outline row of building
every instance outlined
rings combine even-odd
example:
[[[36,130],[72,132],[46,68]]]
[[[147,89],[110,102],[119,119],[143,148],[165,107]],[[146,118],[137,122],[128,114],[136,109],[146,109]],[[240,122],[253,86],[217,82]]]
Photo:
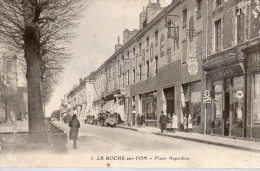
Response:
[[[121,113],[121,118],[129,125],[133,127],[136,123],[137,114],[145,115],[145,126],[158,127],[158,122],[161,111],[165,111],[170,118],[175,112],[178,117],[178,128],[182,131],[185,116],[190,114],[193,127],[192,132],[215,134],[226,136],[234,136],[260,138],[260,26],[260,0],[173,0],[171,4],[166,7],[161,7],[160,1],[153,2],[150,0],[148,4],[139,15],[140,29],[131,31],[125,29],[123,33],[123,43],[118,42],[115,47],[115,53],[106,60],[100,67],[85,78],[80,80],[79,85],[73,88],[62,101],[62,112],[74,110],[78,114],[84,116],[91,114],[96,115],[103,110]]]
[[[18,74],[19,74],[17,62],[17,58],[15,55],[11,55],[7,53],[4,53],[0,55],[0,123],[6,122],[9,121],[15,121],[17,118],[17,116],[27,118],[28,112],[28,100],[27,87],[25,86],[21,86],[18,84],[19,78]]]

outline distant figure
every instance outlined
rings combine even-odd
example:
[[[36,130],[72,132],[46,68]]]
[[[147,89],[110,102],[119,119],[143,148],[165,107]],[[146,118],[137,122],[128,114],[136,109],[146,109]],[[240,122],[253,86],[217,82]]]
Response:
[[[71,127],[70,132],[70,139],[73,140],[73,148],[76,149],[77,149],[76,139],[77,141],[77,139],[80,126],[80,123],[78,119],[77,120],[77,116],[78,115],[74,114],[69,124],[69,127]]]
[[[192,128],[192,118],[190,112],[188,115],[188,130],[191,130]]]
[[[189,118],[188,113],[186,113],[184,117],[184,123],[183,121],[184,127],[185,132],[188,132],[188,116]]]
[[[175,131],[178,127],[178,118],[176,113],[174,113],[172,117],[172,124],[173,132],[175,132]]]
[[[167,129],[166,128],[167,118],[163,111],[161,111],[161,115],[159,121],[159,122],[161,126],[161,131],[163,134],[163,130]]]
[[[145,124],[145,115],[143,113],[141,116],[141,123],[142,125]]]
[[[140,115],[141,114],[138,114],[137,119],[137,124],[138,126],[142,125],[142,119]]]

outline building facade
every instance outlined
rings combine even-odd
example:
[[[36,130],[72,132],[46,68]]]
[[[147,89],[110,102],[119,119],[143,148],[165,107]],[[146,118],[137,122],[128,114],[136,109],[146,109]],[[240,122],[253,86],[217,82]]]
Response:
[[[81,119],[85,119],[86,117],[86,115],[94,113],[93,112],[93,108],[92,110],[94,95],[94,89],[92,77],[91,75],[84,78],[85,79],[80,78],[79,83],[79,84],[74,86],[74,88],[70,91],[69,91],[67,95],[66,94],[63,100],[62,98],[61,105],[61,114],[64,116],[68,114],[72,115],[73,114],[77,114],[77,116]]]
[[[202,80],[202,61],[205,57],[205,35],[203,34],[205,31],[204,25],[205,20],[202,14],[206,8],[204,1],[176,1],[165,8],[161,7],[160,1],[152,2],[150,1],[146,8],[140,13],[139,18],[140,25],[139,30],[130,31],[126,29],[123,34],[123,44],[118,43],[115,47],[115,52],[99,69],[95,71],[95,85],[96,93],[94,105],[97,112],[103,109],[112,108],[119,99],[124,111],[121,117],[130,125],[135,125],[137,114],[144,115],[146,125],[155,127],[158,126],[158,121],[161,111],[165,111],[170,118],[175,112],[178,116],[180,130],[182,126],[185,114],[190,113],[194,124],[194,131],[203,133],[204,117],[200,111],[203,111],[201,87],[203,87]],[[188,71],[188,62],[195,62],[195,68],[196,72],[191,75]]]
[[[190,116],[189,121],[192,125],[192,132],[232,136],[259,138],[260,124],[259,102],[260,96],[260,60],[259,56],[260,2],[256,0],[173,0],[171,4],[164,8],[161,5],[159,0],[155,2],[149,1],[148,6],[144,7],[139,16],[139,30],[130,31],[126,29],[123,33],[123,44],[119,40],[115,47],[115,53],[104,62],[97,70],[92,73],[94,82],[94,93],[93,110],[96,114],[103,111],[118,112],[123,120],[130,126],[135,126],[138,114],[143,115],[146,126],[158,127],[159,116],[163,110],[169,119],[176,112],[178,119],[178,130],[184,130],[184,118]]]
[[[208,58],[204,61],[203,68],[207,75],[207,89],[212,92],[212,103],[208,105],[207,109],[208,121],[208,126],[213,134],[217,134],[225,136],[234,136],[260,138],[259,129],[260,131],[259,122],[259,94],[260,90],[259,75],[260,66],[259,63],[260,35],[259,8],[260,2],[255,0],[233,1],[232,0],[226,1],[221,0],[209,2],[208,7]]]

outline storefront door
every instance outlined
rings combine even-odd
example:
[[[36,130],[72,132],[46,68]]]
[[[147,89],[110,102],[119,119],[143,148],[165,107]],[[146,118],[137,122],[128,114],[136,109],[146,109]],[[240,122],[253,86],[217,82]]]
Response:
[[[226,136],[230,135],[229,134],[230,122],[230,107],[229,109],[230,103],[230,92],[225,92],[225,99],[224,103],[225,102],[223,114],[224,123],[223,127],[224,125],[223,129],[224,133],[222,133]]]
[[[235,77],[226,79],[224,80],[213,82],[214,100],[214,114],[213,118],[214,128],[213,132],[214,134],[218,134],[226,136],[242,136],[243,134],[243,108],[244,104],[243,95],[243,90],[244,80],[243,76],[238,76],[240,77]]]

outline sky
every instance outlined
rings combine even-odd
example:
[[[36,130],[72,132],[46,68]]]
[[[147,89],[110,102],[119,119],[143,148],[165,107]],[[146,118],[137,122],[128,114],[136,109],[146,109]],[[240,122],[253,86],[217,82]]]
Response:
[[[89,0],[87,8],[83,13],[84,17],[79,27],[75,31],[75,37],[71,47],[72,51],[72,55],[70,61],[66,64],[64,72],[61,75],[52,97],[46,107],[46,116],[50,116],[52,111],[59,109],[61,100],[64,96],[74,85],[79,83],[79,79],[85,77],[93,71],[94,71],[107,59],[112,56],[115,51],[115,45],[118,40],[118,36],[120,36],[120,43],[122,43],[122,37],[124,29],[128,28],[130,30],[139,29],[139,15],[145,5],[145,8],[150,0]],[[160,0],[162,7],[164,7],[170,4],[172,0]],[[155,2],[158,0],[151,0],[151,2]]]

